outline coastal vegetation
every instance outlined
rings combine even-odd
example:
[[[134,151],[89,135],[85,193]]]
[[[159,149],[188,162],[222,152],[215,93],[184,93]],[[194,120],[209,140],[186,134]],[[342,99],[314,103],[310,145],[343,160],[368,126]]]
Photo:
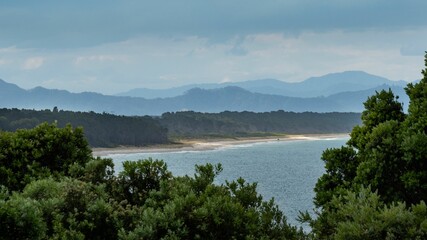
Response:
[[[139,116],[118,116],[106,113],[101,114],[93,112],[75,112],[59,110],[55,108],[40,111],[32,110],[6,109],[0,109],[0,130],[7,131],[15,131],[19,129],[31,129],[44,122],[56,123],[58,127],[64,127],[68,124],[83,127],[85,136],[92,147],[141,146],[160,144],[166,144],[178,138],[216,138],[273,136],[286,134],[347,133],[356,125],[360,123],[360,113],[313,113],[309,112],[301,113],[278,111],[261,113],[245,112],[201,113],[191,111],[171,113],[164,113],[161,117]]]
[[[167,128],[170,136],[188,137],[219,136],[229,136],[233,137],[246,136],[255,136],[261,133],[269,133],[275,135],[272,133],[299,134],[346,133],[350,132],[352,128],[360,123],[360,113],[319,113],[307,112],[301,113],[278,111],[259,113],[244,111],[246,112],[233,112],[227,111],[219,113],[203,113],[187,111],[186,112],[164,113],[159,120],[161,124]]]
[[[149,159],[123,163],[123,171],[115,175],[112,159],[94,158],[80,128],[73,129],[70,125],[60,129],[56,125],[45,123],[33,129],[0,133],[0,185],[0,239],[273,239],[304,238],[304,232],[288,224],[285,217],[272,200],[264,201],[257,192],[255,183],[247,183],[242,178],[219,185],[213,183],[216,176],[222,169],[221,165],[198,165],[194,176],[174,177],[163,161]]]
[[[345,146],[335,149],[328,149],[323,152],[322,159],[325,163],[326,173],[318,179],[315,189],[314,203],[318,209],[318,215],[316,219],[312,219],[308,214],[301,214],[301,220],[305,220],[311,224],[315,238],[326,239],[427,239],[427,208],[425,202],[427,199],[427,54],[426,52],[425,64],[426,68],[422,71],[423,77],[418,84],[410,84],[405,88],[410,101],[407,115],[403,112],[402,105],[390,90],[378,92],[364,103],[365,110],[362,114],[362,125],[355,127],[351,133],[351,137]]]
[[[106,113],[101,114],[93,112],[76,112],[59,110],[55,108],[52,110],[44,110],[40,111],[32,110],[6,109],[0,109],[0,130],[7,131],[15,131],[19,129],[30,129],[45,122],[54,123],[59,127],[64,127],[68,124],[84,128],[84,134],[91,147],[113,147],[121,145],[130,146],[139,146],[168,143],[167,129],[160,125],[158,121],[148,116],[136,116],[132,117],[118,116]]]
[[[168,171],[166,164],[160,160],[148,159],[123,163],[123,171],[115,174],[112,159],[94,158],[81,128],[72,128],[69,124],[61,129],[55,124],[44,123],[32,129],[0,133],[0,239],[427,239],[427,233],[427,120],[427,53],[420,83],[407,85],[406,91],[410,99],[408,113],[404,113],[401,104],[391,90],[378,92],[364,103],[365,109],[361,116],[362,124],[353,128],[350,139],[344,147],[325,150],[322,156],[326,170],[316,184],[314,202],[317,208],[317,216],[311,216],[307,213],[300,213],[300,221],[310,223],[312,232],[306,232],[288,224],[286,218],[271,199],[266,201],[257,193],[256,183],[248,183],[242,178],[221,184],[215,184],[214,179],[222,170],[221,165],[196,165],[194,176],[177,177]]]

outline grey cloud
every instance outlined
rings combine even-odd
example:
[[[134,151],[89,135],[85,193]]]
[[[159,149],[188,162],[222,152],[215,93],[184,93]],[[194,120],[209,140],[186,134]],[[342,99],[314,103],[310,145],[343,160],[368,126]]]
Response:
[[[248,50],[243,47],[242,45],[244,42],[245,38],[241,36],[237,36],[234,43],[233,47],[227,51],[227,53],[236,56],[244,56],[248,54]]]
[[[351,31],[357,31],[367,29],[376,29],[383,31],[394,29],[423,27],[427,26],[427,19],[424,14],[427,7],[427,1],[423,0],[370,0],[340,1],[336,0],[324,1],[296,0],[282,1],[278,0],[262,1],[236,0],[238,1],[220,0],[213,1],[187,0],[180,1],[172,0],[144,1],[131,0],[119,1],[98,0],[54,1],[32,1],[24,3],[20,1],[3,1],[0,5],[0,47],[14,46],[25,47],[57,48],[84,47],[125,40],[143,35],[180,36],[195,35],[209,38],[212,41],[223,41],[237,35],[278,32],[294,34],[304,31],[324,31],[340,29]]]
[[[423,56],[425,55],[427,51],[427,47],[409,47],[405,46],[407,47],[402,47],[400,50],[401,55],[404,56]]]
[[[227,52],[230,54],[236,56],[244,56],[248,54],[248,50],[247,50],[241,46],[240,45],[236,45]]]
[[[427,50],[427,44],[426,39],[427,41],[427,37],[425,34],[423,38],[413,39],[408,43],[404,44],[400,49],[400,54],[403,56],[424,56]]]

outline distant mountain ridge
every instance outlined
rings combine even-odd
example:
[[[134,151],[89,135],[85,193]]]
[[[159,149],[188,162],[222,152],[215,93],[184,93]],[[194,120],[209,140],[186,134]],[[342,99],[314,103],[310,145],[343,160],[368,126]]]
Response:
[[[400,100],[407,106],[409,101],[404,91],[403,87],[397,86],[382,85],[366,90],[358,91],[342,92],[325,97],[301,98],[269,94],[255,93],[239,87],[231,86],[214,89],[208,89],[194,88],[189,90],[184,94],[176,97],[152,99],[147,99],[135,97],[108,96],[97,93],[86,92],[82,93],[73,93],[63,90],[53,90],[40,87],[29,90],[24,90],[12,84],[0,80],[0,107],[9,108],[44,109],[51,109],[56,106],[60,109],[76,111],[84,111],[105,112],[120,115],[159,115],[163,113],[189,110],[201,112],[243,111],[264,112],[280,110],[298,112],[363,112],[363,102],[376,91],[391,88],[395,94],[400,96]]]
[[[345,72],[328,74],[320,77],[313,77],[301,82],[291,83],[273,79],[249,80],[250,81],[206,84],[194,84],[171,88],[163,89],[156,89],[140,88],[129,90],[129,91],[117,94],[117,96],[121,96],[142,97],[148,99],[174,97],[185,94],[185,92],[193,88],[209,89],[222,88],[230,86],[239,87],[255,93],[259,93],[295,97],[311,98],[313,97],[328,96],[342,92],[359,91],[374,88],[385,84],[391,86],[406,86],[407,82],[403,81],[394,81],[367,73],[362,71],[347,71]]]

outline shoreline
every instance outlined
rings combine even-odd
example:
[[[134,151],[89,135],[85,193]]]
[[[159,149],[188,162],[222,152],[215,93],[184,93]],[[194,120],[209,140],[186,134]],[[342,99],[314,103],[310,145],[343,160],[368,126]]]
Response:
[[[347,133],[338,133],[336,134],[307,134],[289,135],[277,136],[255,137],[237,137],[232,139],[228,138],[220,139],[191,139],[181,140],[177,143],[166,144],[137,147],[128,147],[124,146],[111,148],[92,148],[92,155],[95,157],[104,157],[110,155],[121,154],[144,153],[158,153],[171,152],[194,151],[205,151],[218,149],[226,147],[250,144],[283,141],[319,140],[325,139],[344,138],[350,135]]]

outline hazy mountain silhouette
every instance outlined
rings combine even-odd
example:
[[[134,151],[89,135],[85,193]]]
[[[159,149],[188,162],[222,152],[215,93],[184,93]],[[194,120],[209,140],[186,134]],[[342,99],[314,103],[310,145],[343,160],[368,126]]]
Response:
[[[253,80],[241,82],[234,82],[215,84],[192,84],[179,87],[164,89],[158,89],[138,88],[122,93],[116,95],[123,96],[142,97],[148,99],[172,97],[178,96],[193,88],[210,89],[221,88],[229,86],[234,86],[242,88],[255,93],[260,93],[278,95],[293,97],[312,97],[327,96],[341,92],[367,90],[373,88],[386,84],[392,86],[406,86],[407,82],[403,81],[392,81],[388,79],[370,74],[360,71],[346,71],[348,72],[334,73],[318,77],[310,78],[302,82],[294,83],[290,83],[272,79]]]
[[[24,90],[12,84],[0,80],[0,107],[36,109],[51,109],[56,106],[60,109],[76,111],[84,111],[105,112],[122,115],[159,115],[165,112],[171,112],[189,110],[204,112],[239,111],[248,111],[261,112],[281,110],[299,112],[311,111],[316,112],[361,112],[363,108],[363,102],[376,91],[391,88],[395,94],[401,96],[401,100],[408,106],[408,100],[402,87],[383,85],[366,90],[338,93],[326,97],[300,98],[269,94],[254,93],[239,87],[232,86],[215,89],[208,89],[194,88],[189,90],[183,95],[169,98],[149,99],[131,97],[109,96],[91,92],[73,93],[63,90],[55,90],[39,87],[29,90]]]

